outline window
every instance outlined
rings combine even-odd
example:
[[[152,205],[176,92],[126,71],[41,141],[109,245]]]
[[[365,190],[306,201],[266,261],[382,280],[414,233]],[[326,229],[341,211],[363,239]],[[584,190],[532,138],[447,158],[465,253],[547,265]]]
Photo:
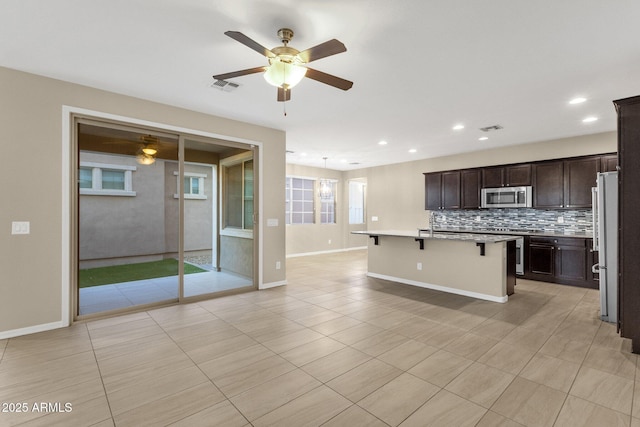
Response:
[[[136,194],[132,189],[132,172],[136,170],[135,166],[120,165],[96,163],[92,162],[81,162],[78,172],[78,182],[81,195],[97,195],[120,196],[135,196]]]
[[[221,161],[221,169],[223,181],[222,207],[223,217],[223,227],[222,234],[233,235],[239,237],[252,237],[253,233],[254,209],[253,197],[254,187],[253,161],[250,157],[251,153],[246,153]]]
[[[336,222],[335,213],[336,201],[336,181],[322,180],[320,182],[320,198],[321,224],[335,224]]]
[[[92,174],[92,170],[93,169],[84,167],[79,169],[79,187],[85,189],[83,188],[87,188],[91,189],[93,185]]]
[[[286,194],[285,201],[286,205],[285,210],[286,220],[286,224],[310,224],[314,223],[314,188],[315,180],[311,179],[301,178],[287,177],[285,190]]]
[[[200,184],[200,179],[195,177],[186,176],[184,179],[184,191],[185,195],[200,195],[202,190],[202,186]]]
[[[106,170],[102,170],[102,190],[125,190],[125,171]]]
[[[253,195],[254,190],[253,185],[254,178],[253,171],[253,159],[248,161],[244,162],[243,175],[243,209],[244,213],[243,217],[244,229],[253,229],[253,214],[254,212]]]
[[[365,224],[365,214],[364,210],[365,204],[365,183],[357,181],[349,181],[349,224]]]
[[[205,186],[204,181],[207,177],[207,175],[198,173],[190,172],[184,172],[184,179],[183,183],[184,197],[186,199],[199,199],[204,200],[208,198],[205,194]],[[176,170],[174,174],[177,178],[179,174]],[[179,198],[179,194],[174,194],[174,198]]]

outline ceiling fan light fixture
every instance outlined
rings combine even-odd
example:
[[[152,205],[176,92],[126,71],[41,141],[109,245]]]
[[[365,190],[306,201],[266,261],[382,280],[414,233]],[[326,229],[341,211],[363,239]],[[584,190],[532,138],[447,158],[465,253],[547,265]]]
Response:
[[[151,145],[146,145],[142,148],[142,152],[147,155],[154,156],[156,153],[157,155],[157,149],[155,146]]]
[[[297,85],[305,76],[308,68],[291,63],[282,61],[279,57],[269,59],[270,65],[265,71],[264,76],[265,80],[270,84],[277,87],[288,89],[290,89]]]
[[[156,162],[154,161],[156,160],[154,156],[146,154],[143,152],[139,152],[136,157],[136,162],[142,165],[151,165]]]

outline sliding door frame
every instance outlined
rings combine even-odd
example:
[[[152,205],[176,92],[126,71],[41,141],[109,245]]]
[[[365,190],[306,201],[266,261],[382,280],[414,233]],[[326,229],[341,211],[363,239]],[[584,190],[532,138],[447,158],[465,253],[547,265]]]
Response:
[[[237,292],[229,291],[184,298],[184,190],[180,191],[179,208],[179,291],[177,301],[147,304],[88,315],[78,315],[78,249],[79,197],[77,188],[79,147],[78,140],[78,124],[82,121],[87,121],[144,132],[178,135],[178,147],[179,183],[184,181],[184,148],[186,139],[195,139],[216,145],[227,145],[252,151],[257,172],[255,176],[254,189],[253,278],[253,289],[260,289],[263,282],[263,234],[258,219],[263,210],[262,195],[262,142],[181,127],[102,112],[69,106],[62,106],[62,189],[62,246],[61,255],[62,296],[61,307],[63,326],[68,326],[75,321],[101,317],[106,317],[170,305],[196,301]],[[218,201],[218,226],[220,207]],[[220,254],[218,245],[216,253]],[[215,166],[216,172],[221,169]]]

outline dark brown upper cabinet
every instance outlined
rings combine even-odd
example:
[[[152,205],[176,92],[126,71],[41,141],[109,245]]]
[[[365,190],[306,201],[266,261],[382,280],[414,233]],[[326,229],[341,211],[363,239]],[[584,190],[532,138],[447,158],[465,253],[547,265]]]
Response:
[[[425,210],[459,209],[461,206],[461,180],[459,171],[450,171],[446,172],[425,173]]]
[[[466,209],[479,209],[481,200],[480,198],[481,188],[481,171],[478,169],[468,169],[460,172],[461,180],[461,208]]]
[[[548,161],[533,164],[533,206],[536,208],[560,208],[564,207],[564,161]]]
[[[482,168],[482,188],[494,188],[503,186],[503,177],[504,167],[492,167],[488,168]]]
[[[532,181],[532,164],[524,164],[522,165],[517,165],[505,167],[506,182],[506,186],[527,186],[531,185]]]
[[[617,154],[615,155],[609,155],[601,156],[601,172],[612,172],[617,170],[618,158]]]
[[[597,173],[601,171],[601,156],[595,156],[593,157],[583,158],[564,161],[564,208],[587,208],[592,206],[592,199],[591,188],[596,186]]]
[[[425,210],[437,210],[442,209],[442,173],[425,173]]]
[[[429,173],[425,173],[425,209],[430,210],[455,209],[477,209],[480,204],[481,188],[489,188],[511,186],[533,186],[533,208],[591,208],[591,188],[595,186],[596,174],[601,171],[615,171],[618,161],[618,155],[610,153],[601,155],[566,158],[554,160],[479,168]]]
[[[574,158],[563,160],[538,162],[533,165],[534,174],[533,191],[533,206],[537,208],[590,208],[592,203],[591,190],[596,184],[597,173],[600,172],[601,162],[601,156],[589,156],[591,157]]]
[[[461,207],[460,200],[461,202],[461,187],[460,174],[459,170],[454,172],[442,172],[442,195],[443,209],[455,209]]]
[[[520,164],[518,165],[513,165],[494,167],[484,168],[482,171],[482,187],[485,188],[506,187],[521,186],[527,186],[531,185],[532,169],[531,164]]]

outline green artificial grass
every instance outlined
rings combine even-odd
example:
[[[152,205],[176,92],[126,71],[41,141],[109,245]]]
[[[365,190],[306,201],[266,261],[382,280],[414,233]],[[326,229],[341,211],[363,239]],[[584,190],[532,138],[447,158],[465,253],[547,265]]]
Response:
[[[79,270],[79,287],[82,288],[147,279],[171,276],[176,276],[178,273],[178,260],[174,259],[166,259],[160,261],[130,264],[124,265],[103,267]],[[185,262],[184,267],[185,274],[190,274],[208,271]]]

